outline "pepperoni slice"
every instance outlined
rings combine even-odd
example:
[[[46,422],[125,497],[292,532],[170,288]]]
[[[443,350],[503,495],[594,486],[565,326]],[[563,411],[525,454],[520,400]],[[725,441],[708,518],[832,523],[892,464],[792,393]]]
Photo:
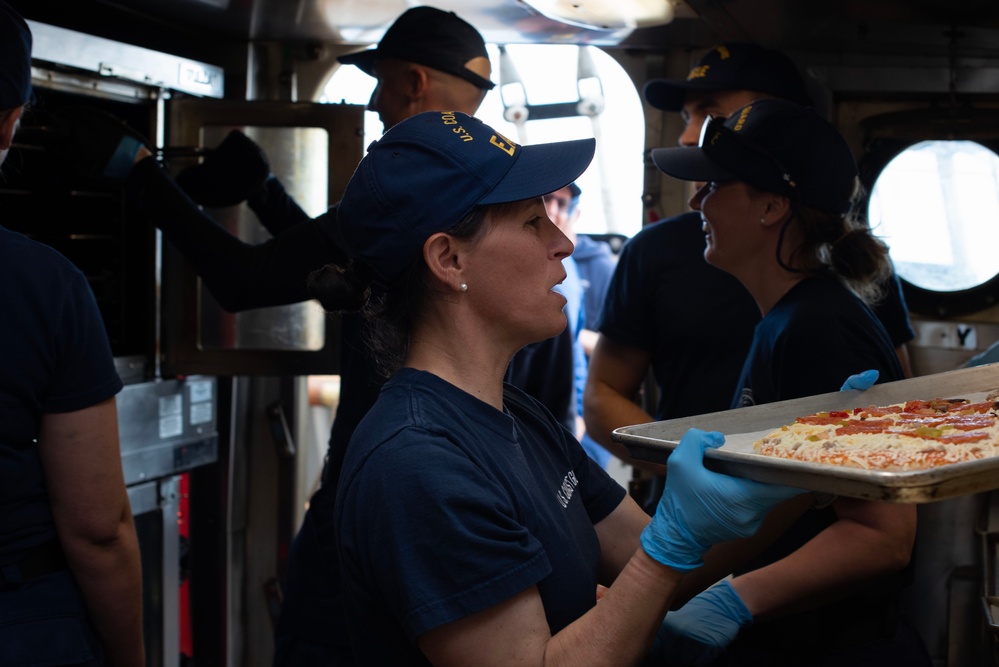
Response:
[[[931,436],[915,431],[892,431],[900,435],[922,439],[945,444],[956,444],[980,441],[990,437],[989,433],[981,432],[959,433],[936,436]]]
[[[988,433],[978,432],[969,433],[951,434],[938,438],[936,441],[951,444],[957,444],[962,443],[975,442],[986,439],[990,437]]]
[[[946,427],[955,428],[960,431],[972,431],[979,429],[992,427],[996,421],[995,415],[971,414],[969,415],[949,415],[942,417],[903,417],[897,421],[899,426],[924,426],[930,428],[939,428]]]
[[[903,415],[897,421],[895,425],[907,427],[915,427],[922,426],[926,427],[937,428],[949,422],[946,417],[938,417],[918,415]]]
[[[954,404],[949,409],[950,412],[963,412],[986,413],[991,411],[994,405],[992,402],[981,402],[977,403]]]
[[[968,401],[964,399],[945,399],[937,398],[928,400],[915,400],[906,402],[904,412],[911,413],[928,414],[951,411],[958,405],[962,409],[968,405]]]
[[[898,420],[897,425],[908,427],[923,427],[934,428],[949,427],[964,431],[988,428],[995,424],[995,417],[991,415],[971,414],[973,415],[951,415],[939,417],[903,417]]]
[[[840,423],[850,418],[849,413],[840,411],[831,411],[829,412],[821,412],[798,418],[797,423],[816,425],[827,425]]]
[[[836,429],[835,433],[838,435],[849,435],[861,433],[881,433],[894,424],[891,420],[872,420],[852,421],[847,423]]]
[[[890,406],[879,407],[875,406],[869,406],[865,408],[858,408],[854,411],[855,415],[862,417],[873,416],[882,416],[894,414],[898,414],[903,412],[903,406],[899,405],[894,405]]]
[[[995,418],[991,416],[969,417],[971,416],[956,420],[947,420],[946,424],[950,425],[956,429],[966,431],[987,428],[991,427],[995,422]]]

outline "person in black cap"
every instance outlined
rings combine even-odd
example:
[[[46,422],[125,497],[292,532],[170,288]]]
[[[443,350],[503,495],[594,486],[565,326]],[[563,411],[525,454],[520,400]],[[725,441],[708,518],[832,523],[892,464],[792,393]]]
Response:
[[[392,377],[352,437],[339,482],[335,522],[350,635],[358,665],[509,665],[513,664],[636,665],[642,661],[684,572],[701,565],[701,554],[713,542],[752,533],[773,504],[802,492],[709,473],[700,463],[704,449],[721,444],[721,434],[691,430],[670,458],[675,471],[652,521],[538,401],[503,381],[506,365],[517,349],[565,328],[564,299],[553,287],[566,276],[562,261],[573,246],[547,216],[542,196],[571,182],[592,160],[593,139],[520,147],[477,120],[461,113],[427,112],[398,123],[369,149],[346,189],[337,214],[348,260],[326,268],[313,279],[314,294],[339,309],[348,295],[373,323],[368,343]],[[597,604],[598,583],[610,586]]]
[[[654,108],[671,111],[682,111],[695,131],[700,129],[700,122],[693,122],[698,110],[708,107],[714,108],[725,102],[712,101],[728,93],[741,94],[744,90],[756,99],[771,97],[791,101],[803,106],[812,106],[812,101],[799,71],[794,63],[782,52],[749,43],[731,42],[717,45],[704,54],[684,80],[654,80],[647,83],[643,91],[645,98]]]
[[[844,374],[876,370],[883,381],[902,380],[903,374],[889,336],[869,306],[890,270],[887,246],[875,238],[856,208],[861,189],[852,152],[840,132],[810,109],[782,100],[769,99],[752,102],[725,119],[707,119],[698,147],[653,149],[651,157],[658,168],[673,177],[702,184],[689,202],[703,219],[707,261],[741,281],[764,316],[756,329],[731,405],[735,408],[836,391]],[[916,506],[832,497],[827,504],[811,508],[772,545],[726,580],[698,595],[665,619],[660,637],[665,655],[685,657],[675,664],[757,665],[765,655],[764,664],[871,666],[887,664],[930,665],[930,659],[915,628],[899,613],[899,595],[911,574],[907,570],[916,533]]]
[[[316,218],[309,218],[272,174],[265,153],[243,133],[234,131],[199,165],[179,173],[175,183],[144,148],[127,184],[132,197],[180,251],[224,310],[232,312],[310,300],[306,285],[309,272],[345,257],[338,241],[337,205]],[[340,604],[339,572],[328,528],[340,465],[353,429],[375,400],[384,379],[361,341],[363,323],[356,314],[341,317],[341,388],[336,417],[332,425],[322,485],[313,497],[290,551],[275,644],[274,666],[352,665],[349,638]],[[356,65],[379,80],[368,107],[378,113],[386,129],[417,112],[446,109],[473,114],[492,85],[487,51],[480,33],[455,14],[430,7],[415,7],[399,16],[375,48],[340,56],[340,63]],[[572,333],[565,331],[531,349],[537,354],[529,363],[548,363],[560,371],[549,378],[565,376],[546,404],[568,426],[575,422],[576,405],[572,398]],[[244,243],[194,205],[228,207],[244,200],[274,237],[259,245]]]
[[[0,422],[0,664],[144,667],[141,576],[138,543],[122,472],[115,396],[122,388],[98,306],[83,272],[52,248],[0,227]],[[0,164],[6,160],[31,93],[31,33],[26,21],[0,0]]]
[[[618,427],[727,409],[759,317],[757,306],[738,280],[704,261],[705,242],[699,214],[690,212],[646,226],[623,247],[607,296],[599,325],[600,336],[591,360],[584,398],[584,417],[589,435],[621,459],[654,473],[646,507],[655,507],[664,469],[632,459],[624,447],[612,441],[610,433]],[[678,141],[683,146],[696,146],[705,116],[724,117],[756,99],[779,98],[810,107],[810,98],[803,78],[792,61],[781,52],[747,43],[730,42],[713,47],[698,61],[684,80],[652,80],[644,88],[645,99],[657,109],[680,113],[686,126]],[[897,276],[892,275],[875,310],[892,337],[905,372],[909,376],[906,343],[915,337]],[[633,401],[651,368],[659,398],[650,413]]]
[[[475,111],[494,84],[490,79],[491,68],[484,42],[476,29],[453,13],[422,5],[406,11],[392,25],[375,48],[337,57],[342,64],[354,65],[379,81],[368,105],[369,110],[377,112],[386,129],[417,112],[429,109],[454,109]],[[432,97],[429,103],[423,98]]]

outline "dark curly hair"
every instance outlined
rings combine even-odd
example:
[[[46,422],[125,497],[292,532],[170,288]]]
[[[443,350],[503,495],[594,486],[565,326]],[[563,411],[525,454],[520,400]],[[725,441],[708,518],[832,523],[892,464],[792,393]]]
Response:
[[[851,198],[851,209],[843,215],[802,206],[795,206],[795,223],[800,234],[800,244],[792,250],[790,263],[793,269],[811,275],[826,272],[834,274],[862,299],[869,304],[876,304],[883,296],[885,282],[891,273],[889,250],[885,243],[873,235],[859,204],[864,200],[864,190],[857,180]]]

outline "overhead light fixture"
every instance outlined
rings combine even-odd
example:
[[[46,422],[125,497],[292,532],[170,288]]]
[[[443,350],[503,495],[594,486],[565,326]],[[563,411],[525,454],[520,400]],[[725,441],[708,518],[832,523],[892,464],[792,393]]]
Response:
[[[634,29],[670,23],[674,17],[674,10],[672,0],[520,0],[525,4],[547,18],[560,22],[585,28],[605,30]]]

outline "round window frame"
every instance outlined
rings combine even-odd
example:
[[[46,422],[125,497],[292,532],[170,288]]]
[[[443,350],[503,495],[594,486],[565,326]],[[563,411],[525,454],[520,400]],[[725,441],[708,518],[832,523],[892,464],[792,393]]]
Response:
[[[864,187],[865,195],[861,204],[866,215],[874,185],[888,164],[896,157],[909,148],[925,141],[951,141],[964,140],[976,142],[999,156],[999,128],[991,118],[988,128],[981,128],[979,123],[974,123],[975,127],[962,132],[955,132],[953,126],[944,131],[936,127],[943,119],[937,114],[889,114],[869,120],[883,127],[901,129],[901,132],[886,132],[886,136],[874,136],[866,142],[863,156],[859,163],[860,180]],[[911,312],[922,315],[942,318],[969,315],[999,304],[999,272],[990,279],[972,288],[945,292],[924,288],[910,282],[900,275],[904,297]],[[897,123],[891,122],[894,116]],[[911,134],[905,131],[911,129]]]

